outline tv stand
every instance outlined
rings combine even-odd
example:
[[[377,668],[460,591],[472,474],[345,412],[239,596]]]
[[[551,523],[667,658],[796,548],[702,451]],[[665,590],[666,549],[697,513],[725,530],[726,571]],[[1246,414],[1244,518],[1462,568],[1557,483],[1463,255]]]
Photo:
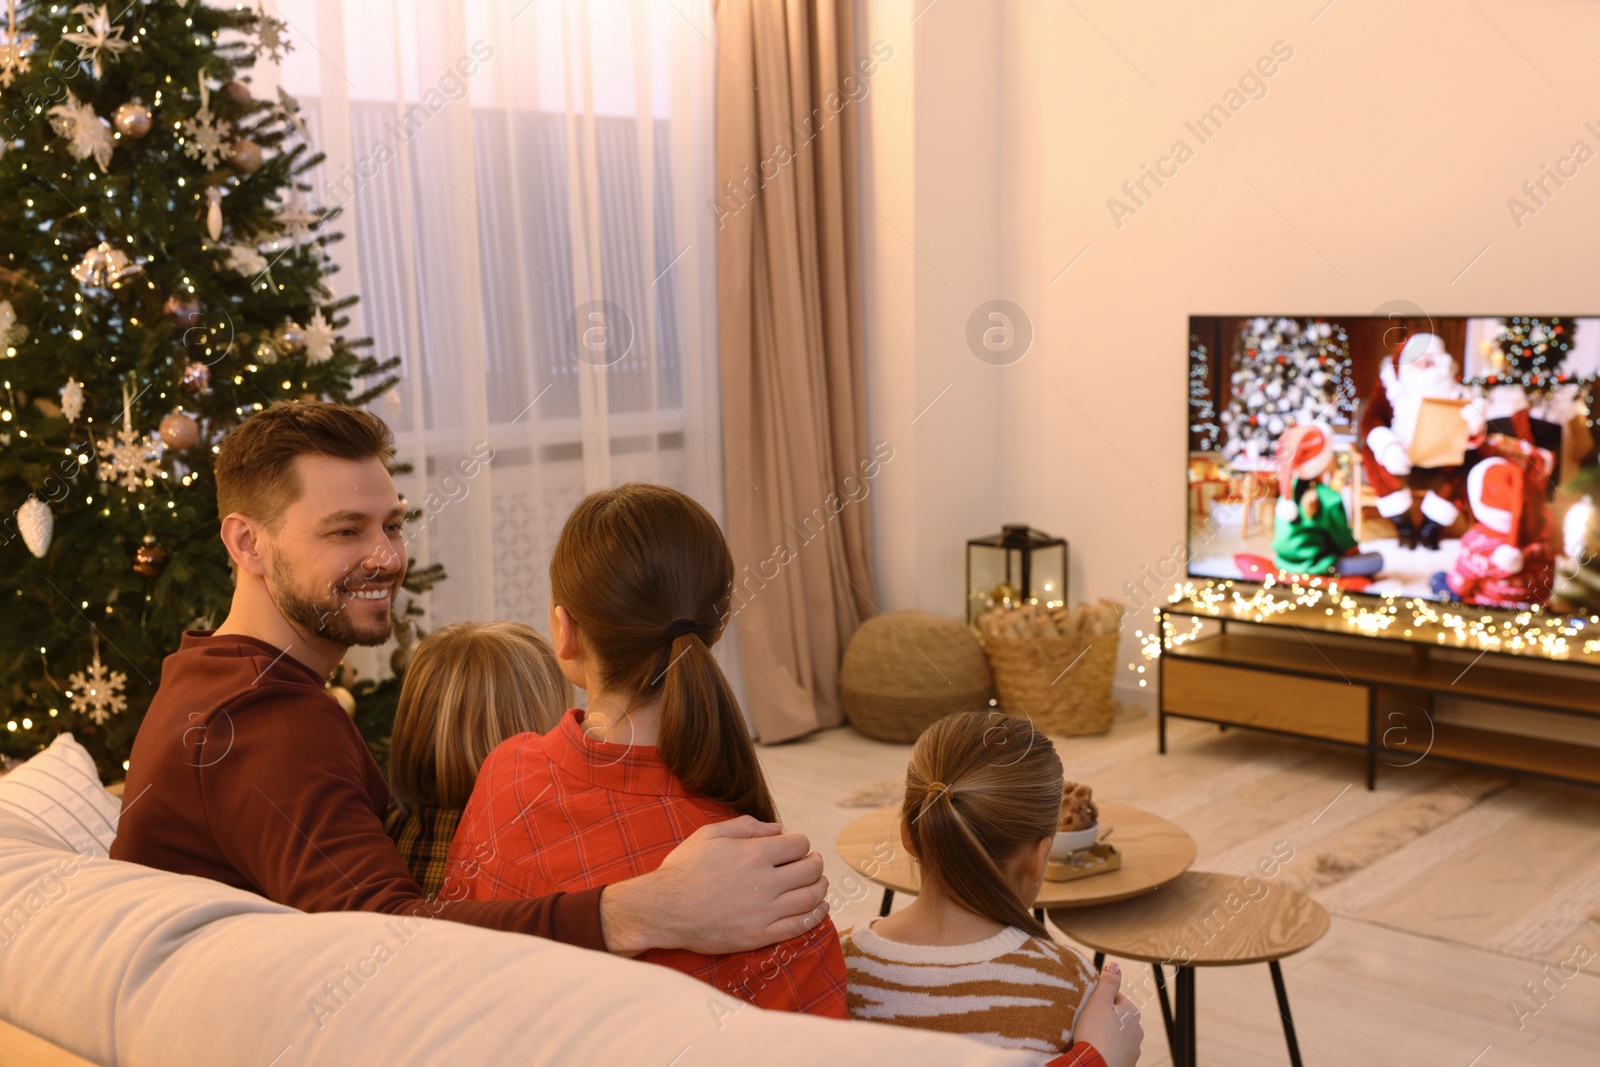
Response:
[[[1248,621],[1172,605],[1158,611],[1158,634],[1166,636],[1169,616],[1184,616],[1221,624],[1221,632],[1168,645],[1158,660],[1158,751],[1167,751],[1166,722],[1170,716],[1323,741],[1364,751],[1368,790],[1375,788],[1380,753],[1400,753],[1417,762],[1429,756],[1482,767],[1600,787],[1600,747],[1434,720],[1435,699],[1444,696],[1576,716],[1600,717],[1600,675],[1593,679],[1506,668],[1506,659],[1528,662],[1531,658],[1487,651],[1468,664],[1434,658],[1428,645],[1386,638],[1360,637],[1357,648],[1326,633],[1297,626],[1288,639],[1229,629],[1228,623]]]

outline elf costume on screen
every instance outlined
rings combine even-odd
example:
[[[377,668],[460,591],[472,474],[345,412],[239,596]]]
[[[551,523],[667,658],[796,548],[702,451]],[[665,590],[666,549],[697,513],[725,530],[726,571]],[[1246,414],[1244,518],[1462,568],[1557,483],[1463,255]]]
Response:
[[[1468,425],[1469,449],[1482,440],[1487,419],[1469,391],[1456,379],[1454,362],[1440,337],[1433,334],[1415,334],[1382,359],[1378,384],[1367,404],[1361,422],[1364,474],[1378,496],[1377,511],[1394,524],[1401,547],[1437,548],[1445,529],[1455,522],[1465,504],[1465,475],[1474,458],[1470,453],[1463,464],[1443,467],[1415,467],[1412,460],[1414,438],[1424,400],[1470,401],[1460,412]],[[1425,490],[1420,509],[1422,520],[1420,529],[1412,515],[1413,489]]]
[[[1543,488],[1554,467],[1554,455],[1529,443],[1496,436],[1491,447],[1496,454],[1476,464],[1467,475],[1467,489],[1475,521],[1462,537],[1455,564],[1447,579],[1449,592],[1458,600],[1477,605],[1512,608],[1544,604],[1550,596],[1554,573],[1554,552]]]
[[[1278,441],[1277,459],[1280,496],[1275,508],[1275,533],[1273,545],[1276,566],[1289,574],[1371,576],[1382,570],[1383,556],[1375,552],[1361,553],[1349,525],[1341,494],[1324,481],[1334,457],[1332,433],[1324,424],[1314,422],[1292,426]]]

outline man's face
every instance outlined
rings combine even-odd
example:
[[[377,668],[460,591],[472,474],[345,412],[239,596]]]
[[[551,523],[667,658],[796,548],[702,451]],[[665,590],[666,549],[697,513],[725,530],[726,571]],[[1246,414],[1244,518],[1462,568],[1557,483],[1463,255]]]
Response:
[[[380,459],[350,460],[303,454],[294,461],[301,490],[299,498],[286,508],[276,532],[264,534],[268,592],[284,617],[305,631],[339,645],[382,645],[391,635],[391,608],[407,565],[403,532],[404,512],[389,473]]]

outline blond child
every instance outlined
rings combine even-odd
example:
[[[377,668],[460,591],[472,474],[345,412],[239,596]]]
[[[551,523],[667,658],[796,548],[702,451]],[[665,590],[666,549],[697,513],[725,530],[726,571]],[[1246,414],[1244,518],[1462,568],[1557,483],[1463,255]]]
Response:
[[[562,672],[550,644],[532,627],[509,621],[455,623],[433,632],[420,642],[403,679],[388,756],[388,776],[393,803],[384,826],[427,896],[436,897],[441,890],[449,849],[483,761],[501,742],[522,732],[543,733],[554,726],[574,701],[574,690]]]
[[[844,938],[851,1018],[964,1034],[995,1045],[1053,1056],[1071,1049],[1078,1016],[1096,981],[1093,968],[1076,950],[1055,943],[1030,908],[1042,884],[1062,802],[1064,769],[1050,741],[1026,720],[988,711],[951,714],[930,726],[916,742],[909,765],[900,828],[902,845],[920,862],[920,894],[906,908],[848,931]]]

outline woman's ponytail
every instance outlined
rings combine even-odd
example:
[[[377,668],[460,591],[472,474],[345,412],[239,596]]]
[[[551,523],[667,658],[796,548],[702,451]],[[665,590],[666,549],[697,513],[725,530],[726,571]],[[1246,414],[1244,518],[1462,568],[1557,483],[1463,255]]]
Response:
[[[656,750],[663,764],[688,788],[739,813],[776,822],[775,807],[737,701],[709,647],[721,636],[731,599],[733,572],[731,555],[719,526],[703,507],[681,492],[659,485],[632,483],[585,497],[567,520],[550,561],[552,597],[573,619],[594,657],[603,687],[630,694],[637,701],[660,700]]]
[[[662,677],[657,747],[659,758],[686,787],[735,811],[769,822],[777,821],[775,807],[741,711],[727,681],[709,648],[696,633],[676,637],[670,648],[671,655]]]

